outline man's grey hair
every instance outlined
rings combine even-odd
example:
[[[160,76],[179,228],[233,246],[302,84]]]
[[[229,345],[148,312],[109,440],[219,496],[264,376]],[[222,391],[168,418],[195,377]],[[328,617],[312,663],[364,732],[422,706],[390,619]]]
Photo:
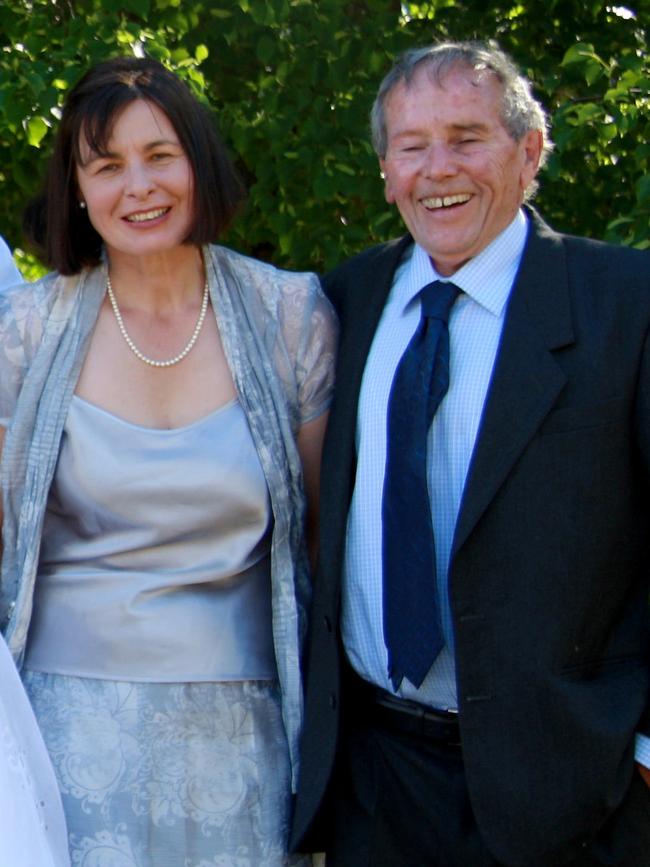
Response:
[[[488,71],[495,75],[502,87],[502,105],[501,120],[509,135],[518,143],[530,130],[541,130],[543,137],[543,147],[540,165],[543,165],[552,148],[547,115],[541,104],[533,97],[529,80],[519,71],[511,59],[493,43],[469,42],[444,42],[431,46],[407,51],[401,55],[381,83],[371,111],[371,132],[374,149],[380,158],[385,158],[387,150],[387,134],[385,114],[386,100],[395,87],[402,83],[408,88],[415,75],[423,67],[440,87],[450,73],[459,69],[466,69],[478,72]]]

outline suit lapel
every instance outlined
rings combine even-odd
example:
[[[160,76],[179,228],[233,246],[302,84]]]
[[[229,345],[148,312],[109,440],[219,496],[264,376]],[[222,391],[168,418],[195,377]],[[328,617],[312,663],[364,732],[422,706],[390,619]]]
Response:
[[[354,401],[355,409],[365,366],[375,332],[392,286],[394,275],[405,250],[413,242],[409,235],[387,244],[373,252],[372,259],[359,270],[352,297],[345,312],[344,333],[344,341],[341,347],[341,368],[345,378],[343,385],[347,398]]]
[[[378,323],[392,285],[394,273],[411,240],[409,236],[372,250],[349,263],[350,271],[346,270],[340,295],[336,272],[325,280],[326,289],[330,290],[341,319],[341,340],[338,357],[336,386],[324,446],[321,479],[321,535],[320,556],[321,576],[332,576],[334,580],[328,581],[321,577],[323,590],[337,595],[340,591],[338,577],[341,573],[349,503],[351,498],[356,472],[356,453],[355,440],[359,394],[366,361]]]
[[[356,463],[355,448],[355,438],[358,401],[364,369],[376,329],[392,285],[395,271],[406,249],[413,240],[406,236],[372,251],[368,262],[364,262],[355,274],[346,277],[349,294],[340,305],[342,320],[342,332],[337,369],[337,383],[331,412],[332,422],[329,427],[336,452],[332,459],[343,471],[347,487],[351,493]]]
[[[531,232],[510,299],[500,347],[468,475],[456,529],[454,552],[463,544],[557,399],[566,382],[565,375],[553,356],[553,351],[574,342],[564,248],[560,237],[533,214]]]

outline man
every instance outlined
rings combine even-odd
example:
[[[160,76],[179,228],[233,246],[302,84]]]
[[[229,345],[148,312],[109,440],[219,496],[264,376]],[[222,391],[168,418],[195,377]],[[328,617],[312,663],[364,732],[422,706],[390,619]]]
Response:
[[[325,282],[342,324],[338,382],[324,453],[320,558],[306,666],[306,717],[292,842],[297,849],[327,848],[327,867],[480,867],[484,865],[649,867],[650,810],[648,733],[648,587],[650,575],[650,262],[649,254],[555,234],[526,204],[548,145],[544,112],[508,58],[491,47],[462,42],[408,52],[382,82],[373,111],[373,133],[389,203],[396,203],[410,235],[363,253],[329,275]],[[433,352],[435,399],[420,385],[404,401],[400,394],[422,374]],[[421,406],[439,401],[432,423],[418,421]],[[443,312],[429,312],[430,299],[447,293]],[[421,449],[410,432],[419,426],[423,432]]]

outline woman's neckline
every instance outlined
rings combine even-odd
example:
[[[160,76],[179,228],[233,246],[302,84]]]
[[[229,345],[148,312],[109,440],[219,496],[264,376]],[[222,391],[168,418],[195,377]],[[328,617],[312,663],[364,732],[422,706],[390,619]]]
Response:
[[[97,413],[109,418],[115,422],[133,429],[156,434],[177,434],[199,426],[205,423],[238,404],[238,397],[233,397],[215,409],[184,425],[172,427],[157,427],[144,425],[129,420],[82,397],[75,393],[72,400],[82,405]]]

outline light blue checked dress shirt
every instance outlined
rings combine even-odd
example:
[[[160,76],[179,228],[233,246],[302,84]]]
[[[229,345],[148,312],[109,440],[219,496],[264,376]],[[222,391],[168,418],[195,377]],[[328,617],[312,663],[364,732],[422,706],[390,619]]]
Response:
[[[450,386],[436,413],[429,432],[428,453],[428,481],[436,548],[437,586],[446,644],[419,690],[404,679],[397,694],[440,708],[457,708],[451,615],[447,591],[448,565],[456,521],[468,469],[503,326],[507,302],[527,237],[527,221],[520,211],[511,224],[490,245],[453,275],[453,282],[463,291],[452,309],[449,321],[450,345]],[[344,644],[352,665],[362,677],[392,692],[387,672],[387,655],[383,637],[381,509],[386,451],[386,418],[389,395],[395,369],[420,320],[419,290],[434,279],[446,279],[437,273],[426,251],[417,244],[412,247],[398,269],[374,338],[363,377],[359,402],[356,437],[358,460],[356,482],[349,517],[344,572],[342,625]]]
[[[525,214],[520,210],[513,221],[492,243],[455,273],[452,281],[462,290],[449,319],[451,369],[449,390],[437,410],[428,435],[428,482],[436,547],[437,589],[446,644],[418,690],[405,678],[396,694],[442,709],[457,709],[453,630],[448,595],[448,568],[454,532],[467,474],[503,328],[507,304],[526,241],[528,228]],[[358,410],[356,440],[358,460],[356,482],[349,513],[343,582],[342,634],[345,648],[353,668],[365,679],[393,693],[387,670],[387,654],[383,637],[381,509],[386,453],[386,419],[389,394],[395,369],[420,320],[419,291],[432,280],[441,279],[425,250],[415,243],[400,263],[371,347],[362,382]],[[637,739],[637,759],[650,766],[650,740],[639,735]]]

